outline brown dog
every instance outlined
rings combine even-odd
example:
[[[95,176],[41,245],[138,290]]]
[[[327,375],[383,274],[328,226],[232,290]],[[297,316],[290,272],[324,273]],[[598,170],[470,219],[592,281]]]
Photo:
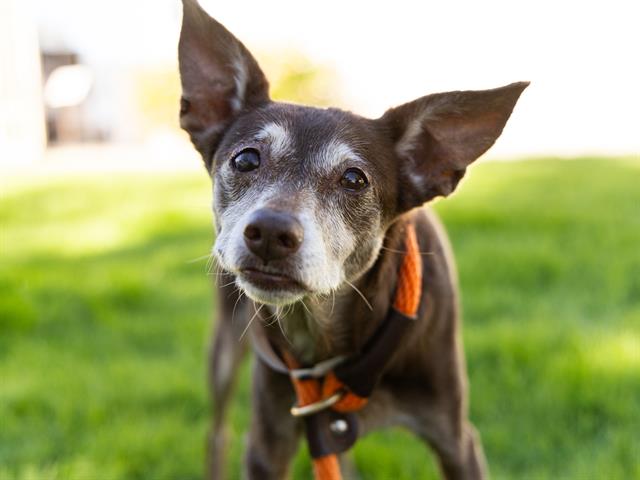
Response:
[[[336,109],[321,109],[270,101],[266,78],[247,49],[221,25],[207,15],[194,0],[185,0],[179,55],[182,85],[181,124],[201,154],[213,182],[216,241],[214,253],[223,272],[219,278],[217,331],[211,354],[211,378],[214,412],[210,457],[210,478],[221,479],[224,461],[223,422],[238,364],[245,350],[242,338],[251,320],[271,352],[285,352],[307,366],[329,359],[357,358],[388,316],[396,289],[398,268],[404,257],[406,232],[410,226],[417,232],[423,272],[419,311],[406,332],[386,342],[380,371],[363,373],[374,387],[366,405],[354,415],[360,436],[374,428],[396,425],[407,427],[434,449],[446,479],[474,479],[486,476],[481,444],[467,417],[465,364],[459,341],[458,296],[453,262],[445,232],[433,213],[421,206],[433,198],[451,194],[471,163],[496,141],[527,83],[517,83],[493,90],[451,92],[426,96],[388,111],[375,121]],[[249,479],[283,479],[305,423],[289,413],[296,399],[289,377],[279,373],[262,352],[254,362],[252,420],[245,463]]]

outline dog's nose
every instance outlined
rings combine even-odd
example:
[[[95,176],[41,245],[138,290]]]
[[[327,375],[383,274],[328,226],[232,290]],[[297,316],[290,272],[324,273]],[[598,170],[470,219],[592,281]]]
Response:
[[[252,214],[244,231],[244,240],[249,250],[262,259],[265,263],[271,260],[281,259],[296,252],[302,243],[304,232],[302,226],[294,216],[267,208],[258,210]]]

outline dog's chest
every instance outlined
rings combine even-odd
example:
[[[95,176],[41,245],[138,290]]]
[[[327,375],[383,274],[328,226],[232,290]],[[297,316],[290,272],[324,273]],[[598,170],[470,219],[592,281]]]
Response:
[[[337,355],[347,353],[351,344],[351,335],[346,302],[337,296],[321,301],[309,301],[302,305],[296,305],[286,314],[281,317],[280,321],[287,347],[300,363],[310,365]]]

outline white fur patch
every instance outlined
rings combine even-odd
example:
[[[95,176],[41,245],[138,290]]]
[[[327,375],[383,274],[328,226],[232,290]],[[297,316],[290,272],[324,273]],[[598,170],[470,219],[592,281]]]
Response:
[[[261,140],[265,140],[270,143],[271,155],[272,157],[277,158],[281,157],[293,151],[293,145],[290,134],[285,127],[275,122],[271,122],[263,127],[260,132],[256,135],[256,139]]]
[[[217,219],[220,227],[220,231],[216,238],[214,252],[224,269],[235,273],[238,269],[238,259],[241,253],[240,249],[243,248],[244,236],[243,234],[249,215],[255,210],[262,207],[272,191],[268,189],[263,191],[250,190],[239,200],[230,205],[221,214]],[[217,186],[214,188],[225,188]]]
[[[324,170],[329,171],[349,160],[361,160],[359,156],[345,143],[334,139],[327,143],[321,152],[318,158],[318,166]]]
[[[425,187],[425,176],[415,172],[409,172],[408,178],[417,190],[420,191]]]
[[[405,156],[409,154],[415,147],[419,138],[423,133],[423,125],[426,115],[422,114],[419,117],[411,121],[400,140],[397,143],[395,148],[398,155]]]
[[[327,211],[319,212],[315,197],[310,205],[297,215],[305,231],[305,240],[300,253],[302,272],[306,283],[315,291],[319,293],[328,293],[339,286],[344,278],[343,262],[347,258],[336,258],[334,251],[335,245],[331,244],[326,234],[326,225],[322,225],[318,215]],[[332,239],[337,242],[342,239],[346,242],[340,246],[350,253],[353,242],[341,235],[347,229],[344,225],[334,219],[332,215],[326,215],[325,219],[336,228],[330,232]]]
[[[355,246],[355,239],[335,209],[328,210],[337,213],[327,215],[327,206],[319,207],[314,192],[304,198],[305,207],[293,213],[298,219],[304,228],[304,239],[300,249],[292,260],[292,266],[296,277],[314,293],[327,294],[339,287],[345,279],[344,262]],[[218,219],[221,229],[217,237],[214,252],[223,268],[233,273],[238,273],[242,259],[247,252],[243,233],[251,214],[255,211],[268,205],[269,201],[277,194],[277,189],[273,186],[267,190],[250,192],[225,210]],[[253,299],[264,303],[283,305],[299,300],[299,296],[293,297],[289,294],[262,291],[238,278],[238,285]],[[265,265],[264,270],[269,271],[269,267]]]
[[[233,75],[236,89],[236,96],[231,99],[231,105],[234,112],[237,112],[241,110],[244,104],[246,89],[248,81],[248,73],[246,64],[240,52],[238,52],[235,61],[233,62],[234,76]]]

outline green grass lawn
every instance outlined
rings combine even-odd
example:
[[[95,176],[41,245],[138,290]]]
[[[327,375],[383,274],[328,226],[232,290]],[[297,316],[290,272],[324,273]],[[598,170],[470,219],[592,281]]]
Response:
[[[205,377],[205,362],[214,299],[203,259],[211,246],[210,188],[205,175],[116,175],[48,180],[14,179],[2,186],[0,290],[0,479],[201,479],[208,414]],[[481,433],[494,479],[640,479],[640,162],[627,159],[586,159],[571,161],[544,160],[512,163],[483,163],[472,170],[457,196],[436,205],[451,234],[459,267],[465,319],[464,339],[471,386],[471,416]],[[352,455],[363,479],[437,479],[435,464],[429,451],[405,432],[381,432],[360,441]],[[249,416],[248,368],[245,364],[231,417],[230,477],[239,478],[243,444]],[[294,478],[309,478],[309,462],[303,447],[294,465]]]

